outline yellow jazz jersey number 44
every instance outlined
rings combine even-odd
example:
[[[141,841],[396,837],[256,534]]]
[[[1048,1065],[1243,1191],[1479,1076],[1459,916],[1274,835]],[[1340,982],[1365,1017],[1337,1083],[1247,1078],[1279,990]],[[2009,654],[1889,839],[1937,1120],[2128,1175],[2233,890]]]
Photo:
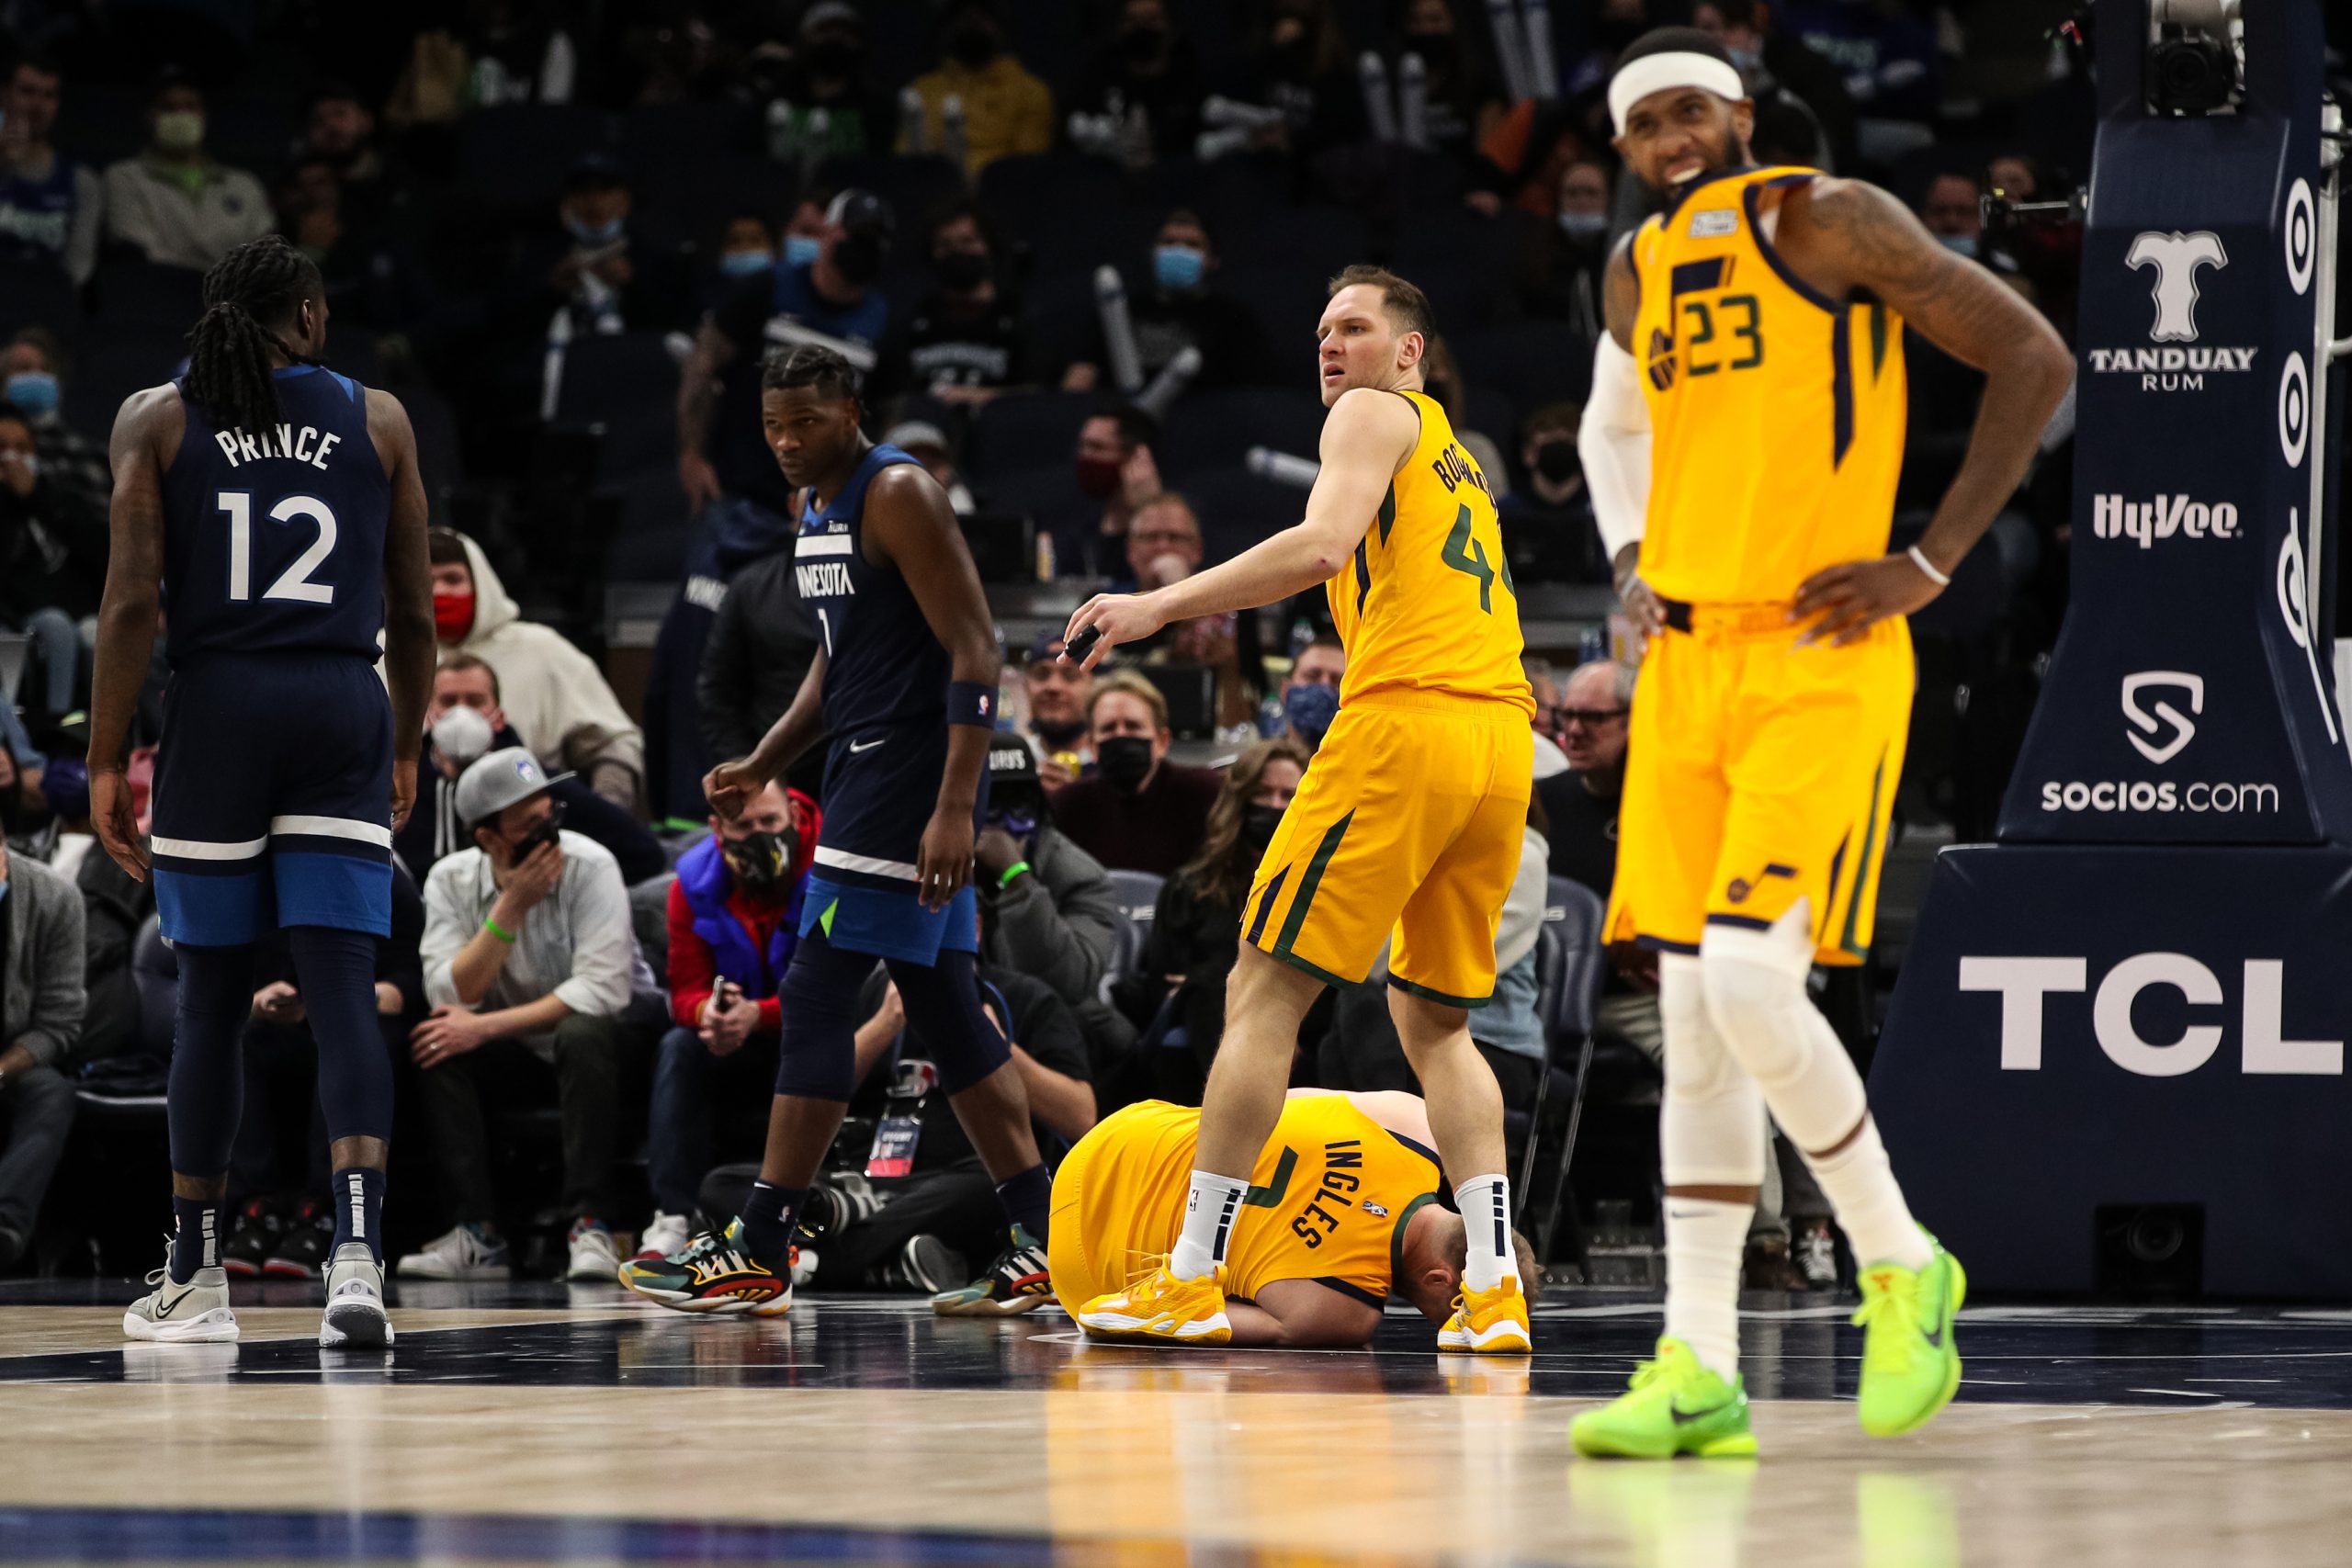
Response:
[[[1523,649],[1515,590],[1506,563],[1495,505],[1482,472],[1458,444],[1442,405],[1423,392],[1402,391],[1419,415],[1419,436],[1349,564],[1326,585],[1335,626],[1347,651],[1342,704],[1374,693],[1416,691],[1515,704],[1532,716],[1534,704],[1521,661]]]

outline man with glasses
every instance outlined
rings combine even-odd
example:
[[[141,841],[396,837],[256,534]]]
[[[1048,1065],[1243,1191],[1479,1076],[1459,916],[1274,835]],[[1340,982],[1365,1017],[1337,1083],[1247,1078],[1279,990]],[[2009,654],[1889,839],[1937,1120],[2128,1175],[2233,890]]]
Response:
[[[1635,672],[1631,666],[1607,659],[1584,663],[1568,675],[1548,714],[1539,709],[1538,723],[1548,717],[1568,763],[1568,771],[1537,780],[1537,793],[1550,819],[1551,873],[1577,881],[1606,900],[1615,871],[1619,804],[1628,744],[1628,721]]]

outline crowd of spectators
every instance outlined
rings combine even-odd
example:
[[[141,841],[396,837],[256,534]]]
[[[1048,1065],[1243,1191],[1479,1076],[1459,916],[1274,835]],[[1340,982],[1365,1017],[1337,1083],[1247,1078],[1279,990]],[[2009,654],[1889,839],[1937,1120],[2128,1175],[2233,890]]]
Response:
[[[411,1274],[467,1277],[516,1267],[517,1227],[564,1237],[563,1269],[607,1277],[624,1231],[662,1246],[745,1175],[780,1024],[776,994],[824,802],[814,755],[734,821],[709,818],[695,783],[712,761],[744,753],[790,701],[823,640],[795,593],[789,544],[797,505],[759,436],[757,367],[775,345],[823,341],[861,367],[873,434],[911,451],[947,489],[989,581],[1126,587],[1173,581],[1296,513],[1320,416],[1306,372],[1323,276],[1346,261],[1389,260],[1437,300],[1428,381],[1492,484],[1521,596],[1607,581],[1575,446],[1606,256],[1652,199],[1618,169],[1600,95],[1614,53],[1651,24],[1690,20],[1724,40],[1758,100],[1757,154],[1875,178],[2071,331],[2075,231],[1984,224],[1979,198],[2060,196],[2086,170],[2093,118],[2085,62],[1986,11],[1917,1],[1622,0],[1552,10],[1554,59],[1534,60],[1466,0],[871,4],[678,0],[643,14],[548,3],[447,6],[423,24],[396,8],[298,8],[275,22],[202,5],[153,39],[66,6],[0,51],[0,1268],[22,1254],[75,1113],[73,1077],[168,1047],[132,981],[167,973],[146,893],[91,849],[80,743],[109,502],[106,423],[123,393],[170,374],[204,265],[275,228],[322,266],[336,320],[328,358],[408,402],[426,453],[439,670],[415,814],[397,841],[403,913],[379,976],[384,1046],[402,1063]],[[978,865],[989,1012],[1012,1041],[1047,1147],[1136,1094],[1194,1094],[1216,1043],[1250,872],[1335,714],[1345,655],[1311,597],[1270,614],[1180,623],[1095,677],[1060,662],[1055,637],[1014,649]],[[2070,437],[2062,429],[1971,569],[1993,589],[1920,616],[1924,720],[1957,731],[1912,748],[1899,813],[1982,834],[2006,769],[1933,761],[2014,752],[2017,705],[1937,703],[1937,682],[2023,681],[2064,604]],[[1546,1071],[1535,945],[1550,876],[1608,891],[1633,671],[1586,642],[1577,669],[1533,659],[1539,781],[1522,874],[1497,942],[1502,982],[1476,1034],[1519,1111]],[[931,1115],[905,1168],[847,1146],[815,1215],[809,1269],[827,1281],[926,1286],[991,1249],[985,1177],[946,1115]],[[256,974],[235,1264],[249,1273],[315,1270],[322,1195],[301,1001],[279,962]],[[1911,434],[1896,536],[1922,525],[1973,420],[1975,373],[1912,340]],[[1302,1029],[1298,1081],[1397,1088],[1409,1078],[1373,992],[1335,994]],[[863,1128],[937,1100],[889,989],[877,980],[859,1043]],[[608,584],[675,583],[650,672],[602,658]],[[1818,1282],[1826,1225],[1794,1181],[1761,1206],[1759,1254]],[[1602,1032],[1656,1056],[1655,970],[1632,950],[1608,954]],[[513,1115],[553,1104],[558,1169],[517,1171]],[[160,661],[134,739],[150,748],[160,723]]]

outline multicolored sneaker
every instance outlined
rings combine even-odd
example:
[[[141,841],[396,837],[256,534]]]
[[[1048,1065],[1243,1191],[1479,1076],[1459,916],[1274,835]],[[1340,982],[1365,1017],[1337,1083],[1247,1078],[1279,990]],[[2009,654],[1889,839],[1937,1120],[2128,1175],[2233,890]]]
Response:
[[[1221,1286],[1214,1277],[1194,1280],[1175,1280],[1163,1263],[1139,1282],[1087,1302],[1076,1316],[1083,1332],[1102,1338],[1157,1340],[1178,1343],[1223,1345],[1230,1341],[1231,1330]]]
[[[1010,1316],[1055,1301],[1046,1247],[1017,1224],[1012,1227],[1010,1245],[979,1278],[960,1288],[942,1292],[932,1296],[932,1309],[939,1315]]]
[[[1576,1450],[1583,1455],[1666,1459],[1683,1452],[1704,1458],[1753,1456],[1757,1451],[1742,1381],[1736,1377],[1727,1380],[1704,1366],[1683,1341],[1664,1337],[1657,1341],[1655,1358],[1637,1366],[1628,1393],[1603,1406],[1582,1413],[1572,1422],[1571,1439]]]
[[[1934,1257],[1917,1271],[1889,1263],[1873,1263],[1857,1272],[1863,1303],[1851,1320],[1867,1330],[1858,1408],[1862,1429],[1872,1437],[1892,1437],[1910,1432],[1926,1424],[1954,1396],[1962,1371],[1954,1338],[1954,1320],[1964,1301],[1966,1280],[1959,1262],[1929,1236]]]
[[[1453,1312],[1438,1335],[1440,1351],[1492,1354],[1527,1354],[1532,1350],[1527,1303],[1516,1276],[1506,1276],[1498,1284],[1487,1291],[1474,1291],[1465,1285],[1453,1299]]]
[[[741,1249],[741,1221],[736,1220],[723,1233],[701,1232],[675,1257],[646,1261],[634,1259],[618,1267],[616,1280],[629,1290],[673,1309],[691,1313],[732,1315],[783,1316],[791,1307],[791,1279],[752,1260]]]

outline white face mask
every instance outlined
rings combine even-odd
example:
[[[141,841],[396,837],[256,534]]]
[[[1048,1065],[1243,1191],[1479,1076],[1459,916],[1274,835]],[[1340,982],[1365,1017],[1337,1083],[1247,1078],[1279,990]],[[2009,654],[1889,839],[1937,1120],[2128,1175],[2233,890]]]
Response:
[[[460,704],[452,707],[439,716],[431,727],[435,747],[444,758],[461,769],[488,751],[492,744],[493,733],[488,720],[480,711]]]

